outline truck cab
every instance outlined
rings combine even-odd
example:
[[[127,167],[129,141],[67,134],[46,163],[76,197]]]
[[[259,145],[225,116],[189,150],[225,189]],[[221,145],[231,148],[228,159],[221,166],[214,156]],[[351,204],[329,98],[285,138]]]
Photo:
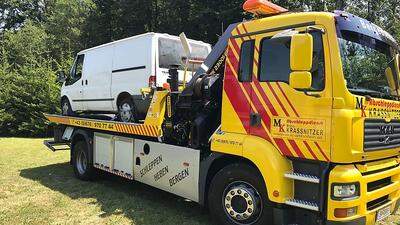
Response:
[[[400,194],[400,164],[399,87],[399,47],[392,36],[367,20],[345,12],[337,11],[333,13],[289,13],[238,23],[233,30],[227,46],[220,131],[213,136],[212,151],[241,155],[258,165],[266,182],[269,199],[297,207],[314,211],[326,218],[328,224],[373,224],[398,207]],[[274,166],[273,154],[284,155],[285,159],[275,156],[278,163]],[[289,167],[292,173],[284,173]],[[273,165],[264,165],[269,160]],[[294,179],[290,183],[286,178]],[[308,221],[317,220],[318,216]]]

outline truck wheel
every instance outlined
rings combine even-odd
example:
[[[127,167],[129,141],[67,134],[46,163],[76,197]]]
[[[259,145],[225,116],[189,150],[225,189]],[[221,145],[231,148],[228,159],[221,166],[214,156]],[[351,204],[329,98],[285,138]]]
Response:
[[[267,196],[267,191],[263,179],[258,175],[258,171],[252,167],[245,164],[238,163],[228,166],[219,171],[212,180],[209,190],[208,197],[208,203],[209,209],[214,219],[216,219],[217,224],[224,225],[269,225],[273,223],[272,209],[271,204]]]
[[[118,107],[118,117],[120,121],[125,122],[136,122],[136,115],[135,108],[133,102],[130,98],[124,98],[120,103]]]
[[[92,163],[89,158],[88,149],[87,145],[85,141],[78,141],[78,142],[74,144],[73,155],[73,166],[75,175],[78,179],[85,180],[85,181],[93,179],[95,172],[95,168],[94,168]]]
[[[61,103],[61,105],[62,115],[67,116],[73,116],[74,112],[73,113],[72,108],[70,104],[68,99],[64,98]]]

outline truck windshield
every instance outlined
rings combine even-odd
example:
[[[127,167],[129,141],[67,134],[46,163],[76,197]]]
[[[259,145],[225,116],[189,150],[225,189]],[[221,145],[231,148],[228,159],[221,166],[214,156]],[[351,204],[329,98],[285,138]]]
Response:
[[[351,31],[341,31],[341,37],[339,37],[339,43],[344,75],[347,83],[347,87],[350,92],[354,94],[389,99],[397,99],[398,79],[397,73],[395,69],[395,50],[389,45],[379,40]]]
[[[164,38],[159,38],[159,67],[161,68],[168,69],[172,65],[181,65],[181,70],[185,69],[184,68],[184,60],[186,57],[184,50],[180,41],[172,39]],[[198,60],[205,60],[209,53],[209,49],[207,45],[203,45],[195,43],[190,43],[192,50],[191,58]],[[188,71],[196,71],[201,64],[192,64],[188,66]]]

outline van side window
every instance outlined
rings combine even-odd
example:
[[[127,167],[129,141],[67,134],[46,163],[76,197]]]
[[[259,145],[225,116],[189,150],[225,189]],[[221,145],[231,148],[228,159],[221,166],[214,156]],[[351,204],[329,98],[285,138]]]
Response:
[[[70,85],[74,83],[79,80],[82,76],[83,68],[84,59],[84,55],[78,55],[73,68],[72,69],[70,75],[67,79],[66,81],[66,85]]]
[[[291,37],[280,37],[272,39],[269,38],[262,40],[261,47],[260,65],[259,76],[259,80],[263,82],[289,82],[289,76],[291,72],[290,65],[290,49]],[[317,32],[310,33],[314,39],[313,65],[311,70],[312,78],[312,86],[311,90],[320,91],[324,89],[325,85],[324,53],[323,46],[322,37],[321,33]]]
[[[254,51],[254,40],[249,40],[251,41],[247,41],[243,42],[241,46],[240,61],[239,71],[238,78],[240,82],[251,82],[252,80],[253,67]]]

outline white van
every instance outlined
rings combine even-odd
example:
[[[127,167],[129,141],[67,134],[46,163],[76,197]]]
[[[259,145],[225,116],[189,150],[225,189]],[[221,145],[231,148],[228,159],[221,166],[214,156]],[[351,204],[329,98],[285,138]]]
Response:
[[[133,122],[144,118],[149,104],[149,99],[145,99],[141,92],[141,88],[148,87],[162,87],[167,80],[169,66],[174,64],[183,65],[182,59],[186,57],[181,43],[179,37],[166,34],[152,33],[148,33],[136,36],[103,45],[82,51],[78,53],[73,66],[69,74],[66,78],[61,90],[61,101],[62,113],[65,115],[73,115],[78,112],[82,113],[116,113],[121,121],[128,122]],[[189,40],[192,50],[191,58],[201,59],[205,59],[211,50],[211,45],[200,41]],[[189,81],[193,72],[199,67],[197,66],[189,66],[189,71],[187,74],[187,81]],[[184,67],[182,66],[179,72],[179,79],[183,82]]]

